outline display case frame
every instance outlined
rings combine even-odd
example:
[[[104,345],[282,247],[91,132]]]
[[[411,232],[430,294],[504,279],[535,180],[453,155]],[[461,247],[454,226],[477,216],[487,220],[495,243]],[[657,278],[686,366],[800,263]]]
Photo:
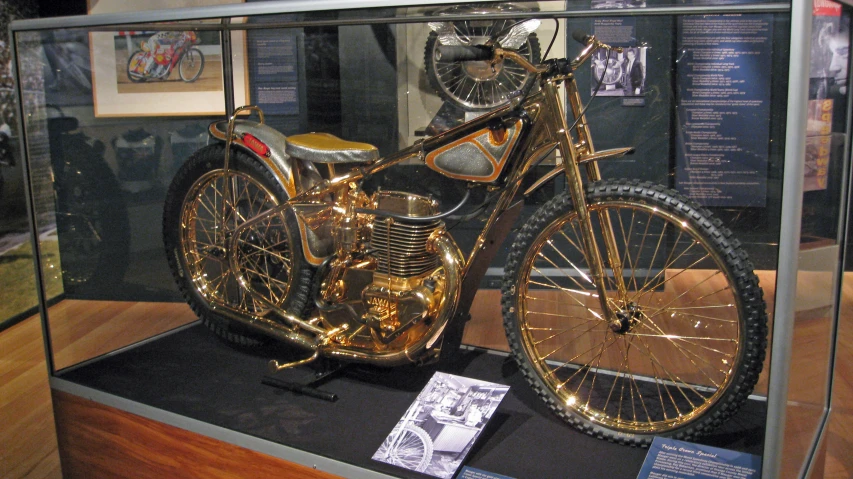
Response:
[[[733,13],[776,13],[790,16],[790,51],[781,206],[781,220],[776,273],[775,297],[766,426],[764,441],[763,477],[781,477],[784,446],[795,315],[800,270],[797,259],[802,256],[801,239],[804,165],[809,83],[809,69],[796,67],[809,64],[812,29],[812,4],[795,0],[790,3],[760,3],[736,5],[648,7],[631,13],[641,16]],[[227,20],[232,18],[305,12],[419,6],[419,1],[338,0],[334,1],[282,1],[169,10],[50,19],[40,19],[14,22],[10,29],[13,46],[13,63],[20,85],[17,38],[19,34],[57,29],[115,30],[124,27],[142,28],[145,24],[184,21],[173,29],[188,28],[221,32],[225,110],[230,114],[236,107],[233,92],[232,46],[228,32],[256,28],[231,25]],[[27,139],[25,100],[23,91],[18,89],[18,126],[21,133],[22,151],[29,217],[31,225],[39,303],[51,387],[156,420],[292,461],[350,477],[388,477],[340,462],[231,431],[76,384],[58,376],[48,317],[48,303],[55,298],[45,298],[45,265],[42,261],[32,165],[33,152]],[[398,24],[422,22],[430,18],[425,16],[378,16],[377,18],[359,17],[352,19],[335,18],[305,22],[286,20],[274,26],[282,27],[329,26],[391,23]],[[826,401],[803,463],[799,465],[801,477],[806,477],[816,466],[812,460],[826,433],[831,400],[831,381],[828,380]],[[586,18],[624,15],[625,11],[572,8],[568,4],[563,11],[536,12],[535,16],[542,18]],[[841,265],[838,264],[832,284],[836,293],[831,312],[837,323]],[[209,19],[224,19],[218,24],[196,22]],[[834,349],[826,372],[831,378]],[[842,213],[840,231],[844,231],[846,213]],[[842,191],[842,201],[848,197],[846,183]],[[148,340],[126,346],[132,348],[144,345]],[[451,4],[456,2],[440,0],[432,4]],[[845,146],[844,158],[849,158],[850,147]],[[124,348],[107,353],[113,355],[125,350]],[[169,26],[157,25],[158,29],[168,30]],[[269,28],[274,25],[264,24],[257,28]],[[845,170],[845,184],[850,172]],[[834,345],[834,335],[828,340]]]

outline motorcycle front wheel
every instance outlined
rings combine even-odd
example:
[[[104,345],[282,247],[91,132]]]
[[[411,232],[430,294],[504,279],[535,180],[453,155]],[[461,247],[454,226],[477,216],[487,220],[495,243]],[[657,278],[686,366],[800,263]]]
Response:
[[[578,216],[567,193],[544,204],[526,223],[511,248],[502,288],[502,310],[509,344],[524,376],[549,407],[568,423],[591,435],[630,445],[648,445],[656,434],[688,440],[712,430],[733,414],[748,398],[762,369],[766,348],[767,320],[762,292],[745,251],[727,228],[707,210],[678,193],[650,183],[620,180],[592,183],[585,191],[595,239],[606,259],[601,227],[608,220],[615,236],[617,262],[605,261],[604,280],[611,319],[602,309],[596,285],[586,262]]]
[[[128,78],[131,82],[138,83],[146,81],[146,77],[145,74],[139,71],[144,70],[145,53],[139,50],[132,53],[128,59],[127,67],[126,69]]]
[[[204,55],[202,53],[198,48],[192,47],[183,55],[179,63],[179,74],[181,79],[185,82],[194,82],[200,77],[204,69],[205,63]]]
[[[167,193],[163,219],[164,244],[170,268],[181,292],[194,311],[213,332],[227,341],[244,346],[254,346],[263,342],[263,338],[215,311],[223,309],[241,315],[258,315],[270,308],[247,291],[247,287],[262,292],[269,302],[292,314],[301,315],[306,306],[312,283],[313,269],[304,261],[295,218],[290,210],[275,216],[240,235],[238,251],[229,250],[235,230],[248,220],[284,202],[288,196],[268,169],[256,159],[237,149],[232,150],[228,172],[223,171],[225,147],[218,143],[201,149],[192,155],[177,172]],[[236,273],[231,266],[231,258],[235,254],[240,270]]]

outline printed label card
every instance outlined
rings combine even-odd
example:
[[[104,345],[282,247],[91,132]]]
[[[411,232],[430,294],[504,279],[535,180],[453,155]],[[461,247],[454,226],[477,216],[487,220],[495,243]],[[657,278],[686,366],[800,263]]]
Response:
[[[761,460],[759,456],[718,448],[665,438],[655,437],[637,479],[756,479],[760,478]]]

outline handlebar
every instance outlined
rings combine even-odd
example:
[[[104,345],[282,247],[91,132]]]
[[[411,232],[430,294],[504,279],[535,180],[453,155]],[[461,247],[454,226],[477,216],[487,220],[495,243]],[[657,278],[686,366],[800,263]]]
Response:
[[[580,30],[576,30],[572,32],[572,38],[579,43],[586,45],[590,44],[594,39],[594,35],[589,35]]]
[[[436,60],[448,62],[475,61],[484,61],[491,60],[494,53],[493,48],[483,45],[462,45],[452,46],[440,45],[436,51]]]

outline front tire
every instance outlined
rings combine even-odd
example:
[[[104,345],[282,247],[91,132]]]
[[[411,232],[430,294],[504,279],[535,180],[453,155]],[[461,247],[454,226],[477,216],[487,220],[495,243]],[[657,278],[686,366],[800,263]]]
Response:
[[[127,68],[126,70],[128,79],[132,82],[137,83],[145,82],[147,78],[144,72],[145,53],[139,50],[131,54],[128,59]]]
[[[241,285],[230,264],[230,255],[236,255],[240,263],[240,273],[254,291],[260,291],[279,308],[298,316],[302,314],[307,304],[314,270],[304,261],[295,218],[290,210],[273,217],[274,226],[265,229],[264,234],[248,234],[240,238],[238,251],[229,251],[230,238],[235,230],[249,219],[284,202],[288,195],[267,169],[256,159],[237,149],[232,150],[228,172],[224,173],[224,145],[214,144],[201,149],[192,155],[178,171],[167,193],[163,220],[164,242],[169,265],[181,292],[194,311],[213,332],[227,341],[244,346],[257,346],[265,339],[244,326],[216,313],[217,308],[243,315],[258,314],[270,308],[260,302]],[[233,195],[223,199],[226,180]]]
[[[202,53],[198,48],[192,47],[183,55],[178,65],[180,78],[185,82],[194,82],[200,77],[204,69],[205,63],[204,55]]]
[[[592,183],[585,191],[596,240],[605,258],[600,224],[609,215],[622,268],[623,292],[617,287],[618,266],[604,264],[607,302],[618,314],[608,322],[583,253],[578,218],[568,194],[559,195],[541,207],[525,224],[508,256],[502,290],[504,324],[512,351],[524,376],[549,407],[566,421],[588,434],[632,445],[648,445],[656,434],[687,440],[710,431],[733,414],[752,391],[762,368],[766,349],[767,320],[762,292],[745,252],[726,227],[708,211],[674,191],[653,184],[620,180]]]

